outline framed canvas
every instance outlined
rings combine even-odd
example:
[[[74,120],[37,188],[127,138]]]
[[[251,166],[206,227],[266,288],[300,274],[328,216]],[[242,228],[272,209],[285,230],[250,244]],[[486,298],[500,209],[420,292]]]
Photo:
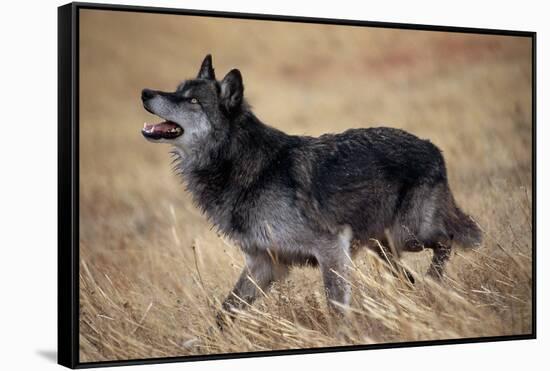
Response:
[[[70,368],[203,360],[526,339],[536,338],[535,291],[535,218],[536,36],[535,32],[438,26],[81,3],[71,3],[59,8],[58,115],[59,138],[58,362]]]

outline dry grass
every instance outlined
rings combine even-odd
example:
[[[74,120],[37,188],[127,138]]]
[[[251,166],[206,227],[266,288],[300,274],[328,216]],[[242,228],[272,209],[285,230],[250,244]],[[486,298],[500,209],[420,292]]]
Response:
[[[519,38],[408,31],[176,17],[172,16],[85,11],[81,18],[80,264],[80,360],[90,361],[363,344],[531,333],[532,232],[531,187],[531,97],[530,40]],[[247,96],[261,119],[288,132],[313,135],[378,124],[401,127],[436,143],[444,152],[449,170],[451,186],[460,205],[477,219],[485,231],[485,244],[476,251],[457,250],[451,260],[442,286],[422,278],[430,259],[429,252],[406,255],[403,262],[420,276],[414,288],[389,274],[379,259],[365,251],[354,261],[352,312],[348,325],[336,322],[328,316],[319,273],[311,268],[294,269],[291,275],[240,316],[223,334],[213,324],[214,314],[236,278],[243,263],[239,249],[213,232],[203,216],[195,209],[176,176],[170,172],[168,147],[149,144],[140,137],[141,123],[151,117],[140,107],[139,94],[142,87],[173,89],[179,80],[193,75],[205,53],[212,52],[218,76],[237,65],[244,74]]]

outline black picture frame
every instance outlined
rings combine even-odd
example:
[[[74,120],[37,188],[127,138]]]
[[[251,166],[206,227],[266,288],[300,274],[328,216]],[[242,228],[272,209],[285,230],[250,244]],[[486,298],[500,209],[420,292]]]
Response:
[[[535,339],[537,326],[536,315],[536,140],[536,32],[477,28],[450,27],[446,26],[396,23],[259,14],[135,6],[89,3],[72,3],[58,7],[58,363],[69,368],[80,368],[192,361],[285,355],[375,349],[503,341]],[[162,358],[139,359],[82,363],[79,358],[79,156],[79,13],[82,9],[199,16],[308,23],[436,31],[516,36],[532,39],[532,136],[533,140],[532,151],[532,219],[533,223],[532,240],[533,303],[532,308],[532,333],[528,334],[473,338],[468,338],[367,345],[360,345],[307,349],[282,350],[193,356],[178,356]]]

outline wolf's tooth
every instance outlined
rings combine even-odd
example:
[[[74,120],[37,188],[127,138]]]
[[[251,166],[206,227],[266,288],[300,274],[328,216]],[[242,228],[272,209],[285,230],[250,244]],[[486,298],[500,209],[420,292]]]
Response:
[[[147,125],[146,121],[145,123],[144,121],[143,128],[146,129]]]
[[[151,128],[150,132],[153,133],[155,132],[155,126],[154,124]]]

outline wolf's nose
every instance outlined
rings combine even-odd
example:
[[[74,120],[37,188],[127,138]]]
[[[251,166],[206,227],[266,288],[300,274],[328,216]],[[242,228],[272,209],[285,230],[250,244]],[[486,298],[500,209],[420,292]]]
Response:
[[[150,89],[143,89],[141,95],[142,102],[150,99],[155,95],[155,91]]]

